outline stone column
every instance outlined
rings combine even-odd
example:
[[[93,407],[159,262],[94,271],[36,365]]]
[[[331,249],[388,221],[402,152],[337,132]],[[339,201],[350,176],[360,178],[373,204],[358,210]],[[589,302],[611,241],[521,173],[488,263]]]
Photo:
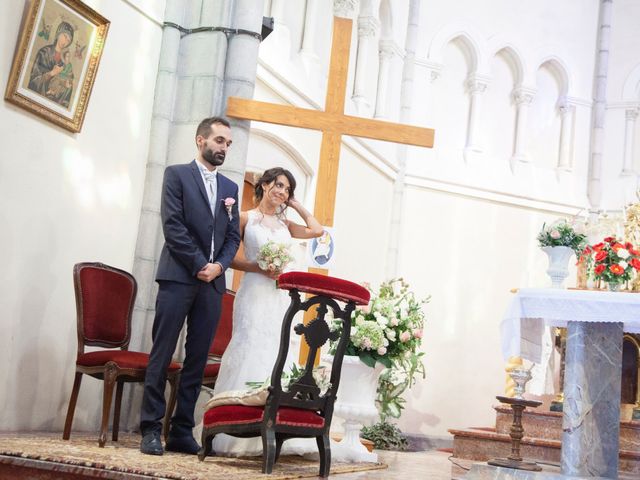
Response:
[[[371,60],[374,56],[374,51],[380,27],[379,21],[374,16],[358,16],[358,43],[354,84],[354,89],[352,97],[360,113],[367,112],[371,105],[371,99],[367,98],[366,86],[370,81],[373,66]]]
[[[525,149],[526,147],[526,138],[527,116],[529,107],[532,102],[535,95],[535,90],[533,89],[520,86],[514,90],[512,94],[514,102],[516,106],[516,117],[514,149],[511,159],[511,167],[513,171],[518,163],[524,163],[528,162]]]
[[[152,116],[149,149],[139,226],[132,272],[138,283],[138,291],[134,308],[132,323],[131,349],[147,351],[151,348],[151,340],[148,334],[149,320],[153,316],[156,290],[154,276],[161,243],[162,231],[160,221],[160,196],[164,171],[167,164],[172,125],[172,115],[176,92],[181,35],[178,29],[166,26],[163,31]],[[183,21],[185,14],[185,4],[180,0],[168,0],[165,9],[165,21],[180,25]]]
[[[623,328],[622,323],[569,322],[566,352],[563,417],[563,431],[561,456],[562,474],[573,477],[594,477],[617,478],[618,464],[622,350]]]
[[[303,56],[317,61],[318,57],[316,50],[316,34],[318,23],[317,13],[318,11],[318,0],[307,0],[305,14],[304,26],[301,51],[300,52]]]
[[[558,166],[558,170],[563,171],[571,171],[573,167],[573,125],[575,113],[575,106],[566,101],[559,107],[561,118],[560,147]]]
[[[594,99],[592,112],[591,147],[588,177],[588,188],[587,193],[592,212],[599,210],[602,196],[602,162],[604,146],[604,130],[606,115],[606,93],[609,63],[609,57],[611,30],[612,6],[612,0],[600,0],[600,7],[598,39],[596,47],[596,58],[594,84]]]
[[[275,30],[275,25],[288,28],[284,19],[285,16],[286,0],[272,0],[270,12],[272,17],[274,18],[274,32]]]
[[[388,95],[387,95],[391,61],[393,57],[393,45],[391,41],[387,40],[381,40],[379,43],[379,62],[378,77],[376,95],[375,111],[374,118],[387,118],[387,107]]]
[[[481,117],[481,104],[482,94],[485,92],[488,85],[488,79],[478,75],[472,75],[467,80],[465,84],[469,93],[470,97],[469,113],[467,131],[467,137],[465,149],[465,160],[470,152],[480,152],[481,149],[477,142],[478,119]]]
[[[411,123],[411,116],[413,101],[415,59],[418,40],[420,0],[410,0],[405,43],[405,52],[400,95],[400,108],[399,123]],[[404,144],[398,144],[396,148],[396,156],[398,164],[398,172],[394,182],[389,245],[387,256],[387,267],[386,272],[387,278],[396,278],[399,265],[399,239],[403,227],[402,222],[406,169],[408,146]]]
[[[224,72],[223,111],[226,110],[226,99],[231,96],[246,98],[253,98],[255,86],[258,57],[259,39],[246,34],[230,35],[228,46],[226,67]],[[250,131],[250,120],[229,119],[232,125],[233,139],[233,146],[229,152],[222,171],[240,186],[240,199],[243,184]],[[235,14],[232,27],[258,33],[261,31],[263,8],[263,0],[235,0]]]
[[[633,161],[635,142],[635,131],[636,121],[639,111],[638,107],[631,109],[627,109],[625,112],[625,129],[623,162],[622,175],[634,175],[634,168]]]
[[[228,47],[226,34],[220,31],[187,32],[196,27],[227,27],[231,25],[260,33],[263,0],[225,0],[214,2],[199,0],[167,0],[164,29],[152,116],[152,126],[144,194],[133,268],[133,273],[138,283],[138,294],[133,314],[131,350],[149,351],[151,347],[151,329],[155,313],[155,299],[156,295],[155,272],[161,248],[164,241],[160,217],[160,197],[164,170],[167,165],[188,162],[195,157],[195,129],[204,117],[224,114],[227,94],[252,97],[257,63],[257,39],[247,35],[232,35]],[[248,121],[234,126],[234,144],[221,171],[242,186],[248,139]],[[135,388],[131,389],[122,413],[129,428],[135,428],[139,421],[139,406],[142,388]],[[240,36],[254,40],[247,42],[233,42]],[[181,341],[176,356],[182,356]],[[231,11],[236,11],[236,17],[230,18]],[[226,62],[227,58],[233,58],[235,62]],[[251,21],[246,20],[246,16],[253,16]]]

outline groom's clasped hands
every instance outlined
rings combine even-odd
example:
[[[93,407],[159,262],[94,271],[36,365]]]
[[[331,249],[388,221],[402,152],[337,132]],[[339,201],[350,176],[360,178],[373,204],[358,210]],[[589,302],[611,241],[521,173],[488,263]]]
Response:
[[[207,263],[197,274],[197,278],[202,281],[209,283],[220,275],[222,274],[222,266],[218,263]]]

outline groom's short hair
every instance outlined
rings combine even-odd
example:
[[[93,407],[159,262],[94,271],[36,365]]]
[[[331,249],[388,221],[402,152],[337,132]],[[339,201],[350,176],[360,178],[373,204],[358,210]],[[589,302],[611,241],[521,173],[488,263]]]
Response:
[[[196,137],[199,135],[206,138],[210,135],[211,131],[211,125],[216,124],[221,124],[229,128],[231,127],[230,122],[226,119],[222,117],[215,116],[203,119],[198,126],[196,132]]]

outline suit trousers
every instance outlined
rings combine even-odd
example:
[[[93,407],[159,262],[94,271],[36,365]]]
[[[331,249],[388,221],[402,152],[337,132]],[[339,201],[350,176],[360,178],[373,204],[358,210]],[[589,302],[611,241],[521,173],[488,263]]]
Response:
[[[153,344],[145,377],[144,393],[142,402],[140,427],[143,435],[150,432],[160,432],[166,407],[165,395],[166,375],[167,369],[175,351],[178,339],[186,317],[187,323],[187,334],[185,348],[185,357],[178,386],[176,411],[171,421],[171,435],[177,437],[191,435],[194,425],[194,410],[201,386],[203,372],[207,362],[209,349],[215,333],[220,315],[222,295],[215,289],[212,283],[199,282],[190,284],[168,281],[158,281],[159,289],[156,301],[156,310],[152,333]]]

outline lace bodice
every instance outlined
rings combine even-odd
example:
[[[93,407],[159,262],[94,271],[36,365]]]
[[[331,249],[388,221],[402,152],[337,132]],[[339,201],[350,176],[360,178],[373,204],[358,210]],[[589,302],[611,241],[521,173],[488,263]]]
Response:
[[[269,241],[291,245],[292,238],[286,224],[281,220],[274,216],[264,215],[260,212],[255,210],[248,211],[248,221],[245,227],[243,242],[244,242],[244,251],[246,259],[255,263],[260,247]]]

